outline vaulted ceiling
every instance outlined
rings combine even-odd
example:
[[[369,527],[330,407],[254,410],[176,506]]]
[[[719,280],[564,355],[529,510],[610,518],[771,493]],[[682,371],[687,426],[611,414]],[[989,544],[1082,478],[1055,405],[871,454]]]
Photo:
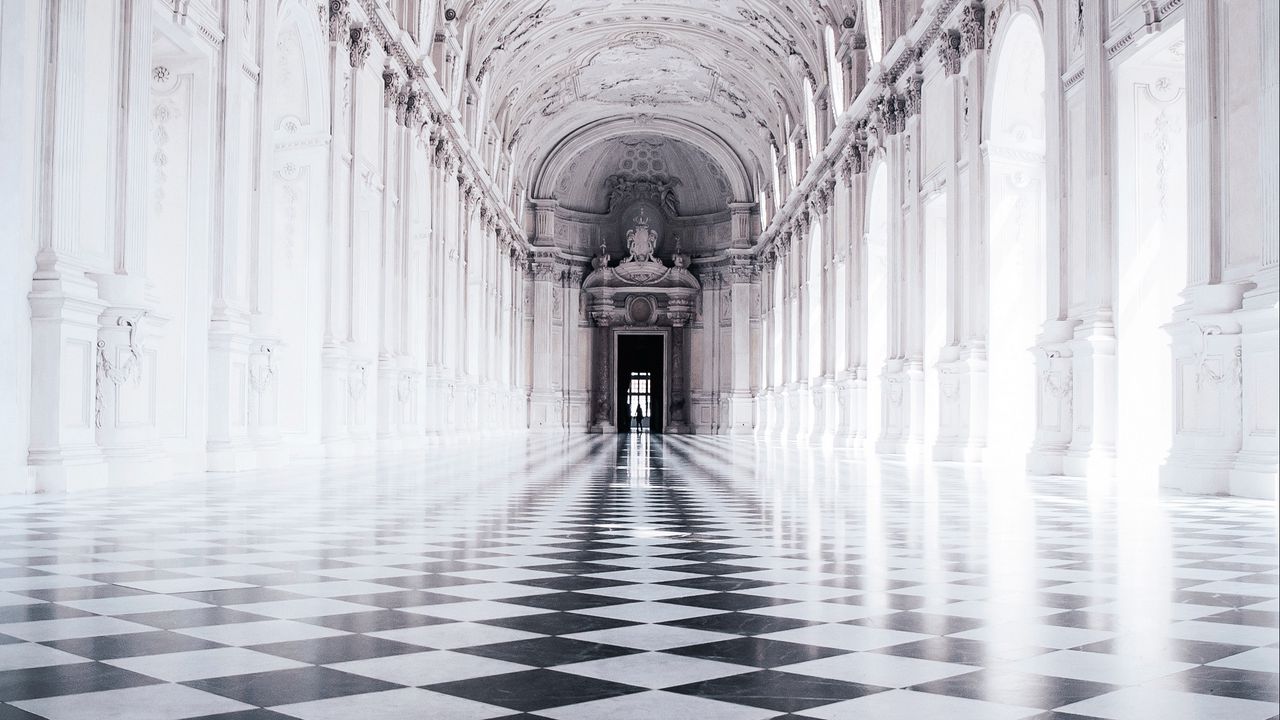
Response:
[[[554,156],[577,157],[591,143],[604,145],[613,137],[642,133],[664,135],[697,145],[711,154],[731,178],[735,200],[754,200],[754,173],[767,167],[770,142],[783,137],[782,116],[788,112],[793,120],[804,117],[803,77],[820,87],[825,81],[824,28],[839,27],[861,1],[777,0],[482,0],[467,3],[458,17],[473,79],[487,83],[490,113],[499,122],[529,188],[546,187],[543,174]]]

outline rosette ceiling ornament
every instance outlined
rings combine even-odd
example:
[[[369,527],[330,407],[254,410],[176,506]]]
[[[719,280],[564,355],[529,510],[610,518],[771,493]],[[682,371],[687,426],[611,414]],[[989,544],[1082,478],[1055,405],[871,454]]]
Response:
[[[789,113],[793,126],[805,117],[803,78],[821,88],[825,73],[824,31],[828,25],[840,29],[845,18],[856,15],[862,3],[809,0],[486,0],[458,5],[458,32],[466,39],[467,72],[485,91],[488,106],[531,192],[555,186],[553,158],[577,156],[587,146],[622,134],[655,133],[694,143],[713,156],[731,179],[733,201],[754,201],[756,173],[768,178],[769,146],[784,141],[783,116]]]

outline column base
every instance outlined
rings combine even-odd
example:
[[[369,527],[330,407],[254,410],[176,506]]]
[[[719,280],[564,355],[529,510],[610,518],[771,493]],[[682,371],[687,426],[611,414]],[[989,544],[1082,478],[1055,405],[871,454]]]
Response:
[[[899,439],[883,439],[874,443],[875,454],[882,456],[901,459],[914,452],[918,448],[915,444]]]
[[[354,442],[348,438],[331,439],[323,442],[325,457],[331,459],[349,458],[358,455],[357,450]]]
[[[1227,483],[1228,491],[1231,495],[1268,500],[1274,502],[1280,499],[1280,476],[1275,456],[1241,452],[1237,458],[1235,465],[1227,473]]]
[[[130,452],[103,453],[108,469],[108,482],[110,486],[119,487],[149,485],[171,480],[173,476],[173,463],[169,457],[160,453],[144,451],[134,453]]]
[[[376,441],[376,452],[380,454],[401,452],[404,448],[403,439],[396,435],[380,435]]]
[[[1064,461],[1065,447],[1034,447],[1027,455],[1026,466],[1027,473],[1033,475],[1064,475]]]
[[[110,483],[109,466],[96,451],[80,457],[64,452],[60,458],[28,465],[28,487],[23,490],[36,493],[61,493],[106,488]]]
[[[930,455],[934,461],[954,462],[979,463],[983,461],[985,456],[985,448],[959,443],[949,443],[945,444],[935,444]]]
[[[207,452],[208,470],[212,472],[236,472],[255,469],[259,466],[258,450],[247,444],[238,444],[234,445],[210,445]]]
[[[1100,450],[1090,451],[1069,451],[1062,457],[1062,475],[1070,477],[1084,478],[1095,477],[1114,477],[1116,468],[1116,458],[1114,453]]]
[[[1220,495],[1228,492],[1229,478],[1231,463],[1229,459],[1199,458],[1182,454],[1172,454],[1159,469],[1159,482],[1161,487],[1192,494]]]

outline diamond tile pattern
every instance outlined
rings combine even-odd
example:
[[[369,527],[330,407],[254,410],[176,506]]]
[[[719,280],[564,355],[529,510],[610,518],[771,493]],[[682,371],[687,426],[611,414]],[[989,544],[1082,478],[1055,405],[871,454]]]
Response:
[[[843,451],[780,447],[735,438],[620,436],[540,437],[435,447],[422,458],[223,477],[56,497],[7,498],[0,510],[0,718],[274,719],[420,717],[455,719],[813,720],[823,718],[1218,718],[1269,720],[1276,717],[1280,656],[1276,508],[1242,499],[1122,494],[1085,497],[1081,483],[1061,479],[974,475],[973,469],[866,463]]]

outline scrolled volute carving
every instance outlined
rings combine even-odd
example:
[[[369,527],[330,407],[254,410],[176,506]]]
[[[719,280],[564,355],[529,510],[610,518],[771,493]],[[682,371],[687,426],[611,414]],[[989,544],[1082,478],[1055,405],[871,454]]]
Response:
[[[852,145],[845,147],[841,154],[839,162],[836,169],[837,174],[842,184],[847,187],[851,180],[854,173],[853,164],[853,154]]]
[[[938,36],[938,56],[946,76],[950,77],[960,72],[963,55],[961,48],[961,34],[955,30],[945,30]]]
[[[828,179],[815,184],[808,198],[808,207],[814,218],[826,215],[831,205],[831,201],[834,194],[834,180]]]
[[[868,170],[868,154],[869,152],[866,138],[863,136],[856,139],[850,146],[851,150],[850,155],[852,162],[852,166],[854,174],[865,174]]]
[[[780,257],[784,257],[789,252],[792,242],[793,237],[792,233],[793,231],[791,226],[780,231],[777,236],[775,243]]]
[[[350,65],[354,68],[362,68],[370,53],[372,32],[369,28],[362,26],[350,27],[347,44],[349,55]]]
[[[986,19],[984,6],[979,2],[973,2],[962,8],[959,33],[960,39],[959,50],[962,55],[967,55],[972,52],[985,48],[985,23]]]
[[[885,93],[877,102],[877,116],[879,121],[877,125],[883,129],[887,135],[895,135],[905,130],[906,110],[906,103],[902,96],[892,93]]]
[[[798,211],[795,218],[795,233],[800,237],[804,237],[808,232],[812,225],[814,218],[814,214],[808,205],[804,205]]]
[[[401,94],[402,90],[400,74],[394,69],[389,67],[383,70],[382,76],[384,87],[384,106],[389,109],[394,108],[398,111],[401,101]]]
[[[922,74],[918,71],[913,73],[907,78],[903,109],[905,116],[910,117],[918,115],[922,107],[922,98],[923,78]]]
[[[327,19],[329,40],[335,43],[349,41],[350,18],[349,11],[349,0],[329,0],[328,5]]]

